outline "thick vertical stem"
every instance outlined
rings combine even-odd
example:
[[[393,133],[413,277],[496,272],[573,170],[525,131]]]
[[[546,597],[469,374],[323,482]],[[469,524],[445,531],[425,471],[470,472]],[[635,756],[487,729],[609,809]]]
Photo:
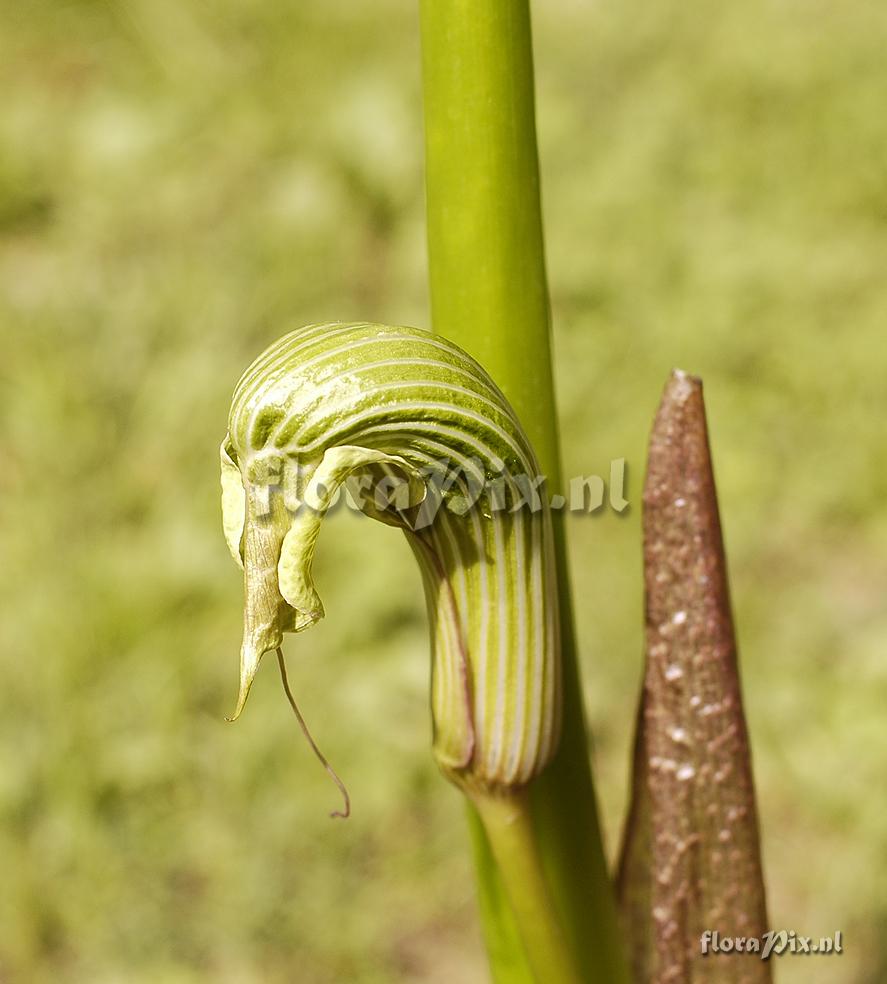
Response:
[[[531,32],[528,0],[421,0],[429,256],[433,325],[477,357],[499,383],[529,434],[552,492],[560,485],[558,434],[550,351],[549,310],[545,269],[535,125]],[[558,529],[558,561],[565,702],[563,735],[557,757],[527,791],[535,821],[533,829],[559,924],[585,983],[619,984],[627,978],[601,839],[589,764],[562,530]],[[520,922],[496,859],[495,828],[483,827],[474,815],[472,825],[486,935],[494,976],[498,984],[521,984],[546,977],[535,974],[520,947]]]
[[[522,943],[523,952],[536,980],[552,984],[582,984],[583,980],[576,958],[567,942],[562,924],[552,903],[547,879],[539,850],[538,837],[526,791],[519,790],[511,794],[474,796],[474,801],[490,840],[494,857],[502,878]]]
[[[549,341],[549,310],[545,270],[535,125],[532,52],[528,0],[421,0],[424,106],[425,110],[427,211],[432,318],[435,329],[461,343],[491,372],[515,408],[544,467],[555,481],[559,465]]]

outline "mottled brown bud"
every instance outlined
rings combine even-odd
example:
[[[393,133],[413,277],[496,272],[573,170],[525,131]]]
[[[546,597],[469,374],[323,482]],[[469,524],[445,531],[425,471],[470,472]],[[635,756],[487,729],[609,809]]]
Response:
[[[760,937],[768,930],[749,746],[742,705],[724,551],[708,441],[701,380],[675,370],[666,385],[651,437],[644,495],[644,553],[646,612],[646,665],[635,752],[632,807],[627,825],[619,874],[619,891],[637,984],[768,984],[771,970],[758,953],[702,954],[701,937],[707,929],[725,937]]]

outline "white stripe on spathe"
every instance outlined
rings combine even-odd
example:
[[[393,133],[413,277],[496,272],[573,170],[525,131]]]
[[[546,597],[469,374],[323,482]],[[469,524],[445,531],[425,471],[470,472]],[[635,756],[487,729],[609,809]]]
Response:
[[[522,427],[498,387],[478,363],[447,339],[413,328],[333,323],[302,328],[277,340],[246,370],[235,389],[223,451],[227,540],[243,560],[246,597],[238,714],[262,654],[279,647],[284,632],[302,630],[324,613],[311,581],[311,563],[322,511],[308,516],[281,492],[287,488],[303,501],[317,482],[336,483],[377,472],[427,479],[436,470],[458,476],[429,525],[416,525],[423,508],[417,501],[403,513],[366,504],[365,511],[403,529],[422,569],[432,633],[432,704],[435,755],[443,770],[456,781],[492,788],[525,784],[545,766],[556,750],[561,716],[559,632],[551,520],[546,500],[536,512],[521,504],[520,474],[534,480],[539,467]],[[462,514],[451,508],[454,494],[466,497],[479,482],[499,481],[507,491],[508,509],[498,511],[488,485],[472,507]],[[240,471],[245,492],[242,512],[231,482],[232,465]],[[335,490],[320,486],[324,504]],[[237,551],[239,521],[247,526]],[[278,560],[284,580],[274,574]]]

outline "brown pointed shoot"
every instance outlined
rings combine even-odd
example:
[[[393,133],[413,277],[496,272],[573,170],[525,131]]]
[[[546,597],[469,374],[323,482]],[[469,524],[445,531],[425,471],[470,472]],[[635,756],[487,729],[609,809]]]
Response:
[[[742,705],[724,551],[708,441],[701,380],[675,370],[666,385],[651,436],[643,506],[646,613],[646,664],[635,751],[632,802],[624,839],[618,887],[636,984],[770,984],[770,965],[757,953],[704,953],[704,933],[717,931],[721,937],[760,937],[768,930],[749,746]]]

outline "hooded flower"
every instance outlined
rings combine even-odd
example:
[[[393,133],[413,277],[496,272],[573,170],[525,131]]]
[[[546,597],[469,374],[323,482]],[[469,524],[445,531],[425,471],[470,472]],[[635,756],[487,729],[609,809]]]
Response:
[[[434,753],[442,769],[453,779],[492,788],[523,785],[542,769],[556,750],[561,710],[556,584],[550,515],[547,504],[532,493],[539,466],[513,410],[485,371],[455,344],[423,330],[366,324],[331,324],[302,328],[279,339],[250,366],[235,388],[226,437],[221,446],[223,526],[231,553],[244,570],[245,602],[239,697],[234,717],[241,712],[262,656],[281,647],[284,632],[301,632],[325,614],[310,572],[322,520],[342,485],[366,514],[405,531],[422,572],[432,631],[431,696]]]

